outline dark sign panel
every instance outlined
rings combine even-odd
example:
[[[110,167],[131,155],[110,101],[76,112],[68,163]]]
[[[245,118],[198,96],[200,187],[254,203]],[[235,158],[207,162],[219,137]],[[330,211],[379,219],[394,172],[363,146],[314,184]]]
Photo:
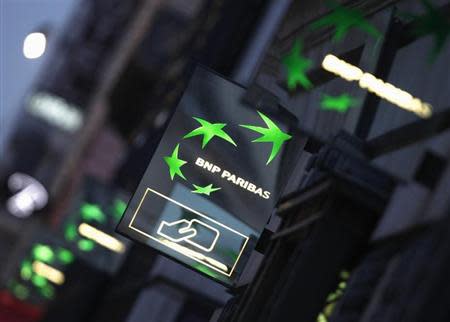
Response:
[[[281,178],[281,168],[287,166],[286,148],[295,142],[287,126],[267,111],[245,104],[242,99],[246,93],[245,89],[202,68],[197,68],[185,93],[132,199],[118,228],[120,232],[138,241],[145,243],[176,260],[225,284],[232,285],[240,275],[272,212],[281,188],[287,178]]]

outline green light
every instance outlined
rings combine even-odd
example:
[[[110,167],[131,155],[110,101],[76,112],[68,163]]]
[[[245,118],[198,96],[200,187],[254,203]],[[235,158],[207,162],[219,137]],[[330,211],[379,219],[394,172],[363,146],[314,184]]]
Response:
[[[106,221],[106,217],[103,212],[99,206],[95,204],[86,203],[82,205],[80,210],[82,219],[86,221],[95,221],[100,223],[104,223]]]
[[[240,125],[240,126],[262,134],[262,136],[252,141],[253,142],[263,142],[272,143],[272,148],[271,153],[268,160],[266,164],[268,164],[276,157],[280,150],[284,142],[292,138],[292,136],[282,131],[272,120],[262,113],[258,111],[260,116],[266,124],[267,128],[249,125]]]
[[[328,296],[326,301],[328,302],[332,302],[336,300],[338,298],[338,294],[333,292],[334,293],[330,293]]]
[[[347,286],[346,280],[348,280],[351,274],[347,271],[343,270],[339,273],[340,280],[337,287],[335,291],[328,294],[325,305],[322,311],[318,316],[316,322],[323,322],[328,321],[332,314],[336,305],[337,301],[341,299]]]
[[[47,285],[39,289],[40,294],[47,299],[53,299],[55,291],[53,286],[51,285]]]
[[[328,320],[326,317],[323,313],[320,313],[317,319],[317,322],[327,322]]]
[[[193,117],[201,126],[192,131],[183,137],[183,139],[190,138],[196,136],[203,135],[202,146],[202,150],[206,146],[211,139],[216,136],[230,143],[235,146],[237,146],[233,139],[222,129],[226,126],[226,123],[211,123],[203,119],[197,117]]]
[[[23,300],[27,299],[29,296],[29,289],[25,286],[21,284],[15,284],[12,289],[13,294],[18,298],[18,299]]]
[[[34,259],[36,259],[40,261],[49,263],[53,262],[55,256],[53,251],[49,246],[41,244],[38,244],[33,247],[32,252]]]
[[[357,9],[349,8],[336,4],[334,9],[331,13],[311,24],[311,27],[314,29],[331,26],[335,28],[335,31],[333,39],[335,41],[339,41],[343,40],[348,33],[351,28],[357,28],[367,33],[377,39],[379,39],[382,35],[374,25],[364,18],[362,11]]]
[[[346,280],[350,277],[350,273],[347,271],[344,270],[340,272],[340,278]]]
[[[93,250],[95,246],[94,242],[91,240],[86,239],[82,239],[78,241],[78,247],[81,251],[85,252],[89,252]]]
[[[172,180],[174,179],[175,175],[177,175],[186,180],[186,179],[181,170],[181,167],[187,163],[187,162],[178,158],[179,144],[178,144],[173,151],[172,155],[170,157],[168,156],[164,157],[164,159],[169,168],[169,170],[170,176]]]
[[[45,287],[48,283],[46,279],[40,275],[34,274],[31,280],[33,284],[34,285],[39,288]]]
[[[217,191],[221,189],[222,188],[216,187],[218,188],[213,188],[213,185],[211,184],[204,187],[198,186],[194,184],[193,185],[196,189],[192,191],[191,192],[199,194],[204,194],[210,196],[211,193]]]
[[[30,280],[33,274],[32,266],[30,262],[28,261],[23,261],[21,265],[20,272],[22,279],[26,280]]]
[[[222,252],[223,255],[231,259],[235,262],[238,258],[238,254],[233,251],[229,250],[230,251],[226,251]]]
[[[125,202],[119,199],[115,199],[113,205],[113,215],[116,220],[120,220],[126,209],[126,205],[127,206]]]
[[[73,253],[66,249],[62,248],[60,248],[59,250],[58,248],[57,254],[58,260],[64,264],[65,265],[67,265],[73,262],[74,258],[74,257]]]
[[[287,55],[283,57],[282,62],[286,68],[288,73],[287,84],[289,90],[294,90],[299,85],[306,89],[311,89],[313,86],[306,73],[312,66],[312,61],[308,59],[301,54],[302,48],[302,41],[296,40],[291,50]]]
[[[201,264],[196,263],[192,265],[194,266],[194,268],[199,271],[205,274],[214,278],[218,278],[220,276],[217,273],[205,266]]]
[[[336,302],[332,302],[334,303],[327,304],[325,308],[324,309],[324,313],[326,317],[331,317],[332,314],[336,304]]]
[[[69,241],[74,241],[76,238],[78,234],[77,232],[77,228],[74,224],[70,224],[68,225],[67,225],[64,233],[65,239]]]
[[[347,94],[343,94],[339,96],[335,96],[323,95],[321,101],[321,108],[325,110],[334,110],[338,112],[344,113],[345,112],[352,107],[356,107],[358,105],[359,101],[351,96]]]

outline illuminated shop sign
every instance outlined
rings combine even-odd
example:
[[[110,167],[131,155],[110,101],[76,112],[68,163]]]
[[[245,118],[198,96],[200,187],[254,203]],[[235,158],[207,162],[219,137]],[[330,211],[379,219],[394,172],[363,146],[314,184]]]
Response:
[[[291,135],[286,123],[279,120],[276,113],[270,113],[260,108],[245,104],[242,99],[245,94],[245,89],[199,67],[194,74],[142,179],[117,229],[132,239],[145,243],[166,255],[224,284],[231,285],[238,279],[273,210],[277,198],[288,177],[286,163],[289,159],[287,149],[289,145],[293,146],[298,140]]]

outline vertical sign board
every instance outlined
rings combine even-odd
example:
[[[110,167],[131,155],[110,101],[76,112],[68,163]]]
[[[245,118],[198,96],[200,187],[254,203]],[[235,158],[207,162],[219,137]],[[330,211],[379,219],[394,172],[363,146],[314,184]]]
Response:
[[[270,114],[242,102],[246,89],[202,68],[197,68],[137,189],[118,227],[118,231],[134,240],[147,244],[168,256],[228,286],[232,286],[238,278],[274,208],[285,173],[281,169],[286,157],[286,147],[294,141],[287,127]]]

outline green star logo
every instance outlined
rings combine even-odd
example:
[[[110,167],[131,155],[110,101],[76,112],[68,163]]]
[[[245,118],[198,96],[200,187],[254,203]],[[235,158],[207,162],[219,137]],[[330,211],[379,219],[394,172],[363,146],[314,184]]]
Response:
[[[284,132],[268,117],[262,113],[258,111],[258,113],[267,126],[267,128],[249,125],[240,125],[240,126],[262,134],[262,136],[252,141],[253,142],[265,142],[272,143],[272,150],[268,160],[266,164],[267,165],[276,157],[280,150],[284,142],[292,138],[292,136]]]
[[[434,35],[434,47],[432,51],[431,59],[434,60],[444,47],[450,34],[450,22],[444,14],[445,13],[440,12],[438,8],[434,7],[429,0],[422,0],[423,5],[426,11],[426,14],[422,16],[410,15],[414,20],[414,33],[419,36],[422,36],[430,34]]]
[[[178,144],[173,151],[172,155],[164,157],[164,159],[169,168],[169,170],[170,176],[172,180],[174,179],[175,175],[177,175],[186,180],[186,179],[181,170],[181,167],[187,163],[187,162],[178,158],[179,144]]]
[[[206,146],[211,139],[216,136],[236,146],[237,146],[233,139],[222,129],[227,125],[224,123],[211,123],[203,119],[197,117],[193,117],[201,126],[195,129],[183,137],[183,139],[190,138],[196,136],[203,135],[202,149]]]
[[[334,110],[338,112],[344,113],[345,112],[352,107],[354,107],[358,105],[359,101],[348,94],[343,94],[339,96],[335,96],[323,95],[323,96],[321,100],[321,108],[325,110]]]
[[[341,5],[335,4],[334,10],[329,14],[311,24],[311,27],[314,29],[331,26],[335,28],[333,40],[337,42],[343,40],[348,33],[351,28],[356,28],[361,30],[378,39],[382,36],[376,27],[363,17],[363,13],[357,9],[347,8]]]
[[[199,194],[204,194],[208,196],[210,196],[211,193],[217,191],[221,189],[220,187],[216,187],[214,188],[212,184],[206,185],[208,186],[203,187],[193,184],[193,185],[195,188],[196,189],[191,191],[191,192]]]
[[[96,221],[100,223],[104,223],[106,221],[106,217],[101,208],[97,205],[96,204],[84,203],[81,207],[80,211],[81,213],[81,217],[86,221]]]
[[[290,91],[296,89],[297,85],[300,85],[306,89],[310,89],[314,86],[305,73],[312,67],[312,61],[308,59],[301,55],[302,47],[302,43],[298,40],[296,40],[291,50],[287,55],[283,57],[282,62],[286,68],[288,73],[287,78],[287,85]]]

